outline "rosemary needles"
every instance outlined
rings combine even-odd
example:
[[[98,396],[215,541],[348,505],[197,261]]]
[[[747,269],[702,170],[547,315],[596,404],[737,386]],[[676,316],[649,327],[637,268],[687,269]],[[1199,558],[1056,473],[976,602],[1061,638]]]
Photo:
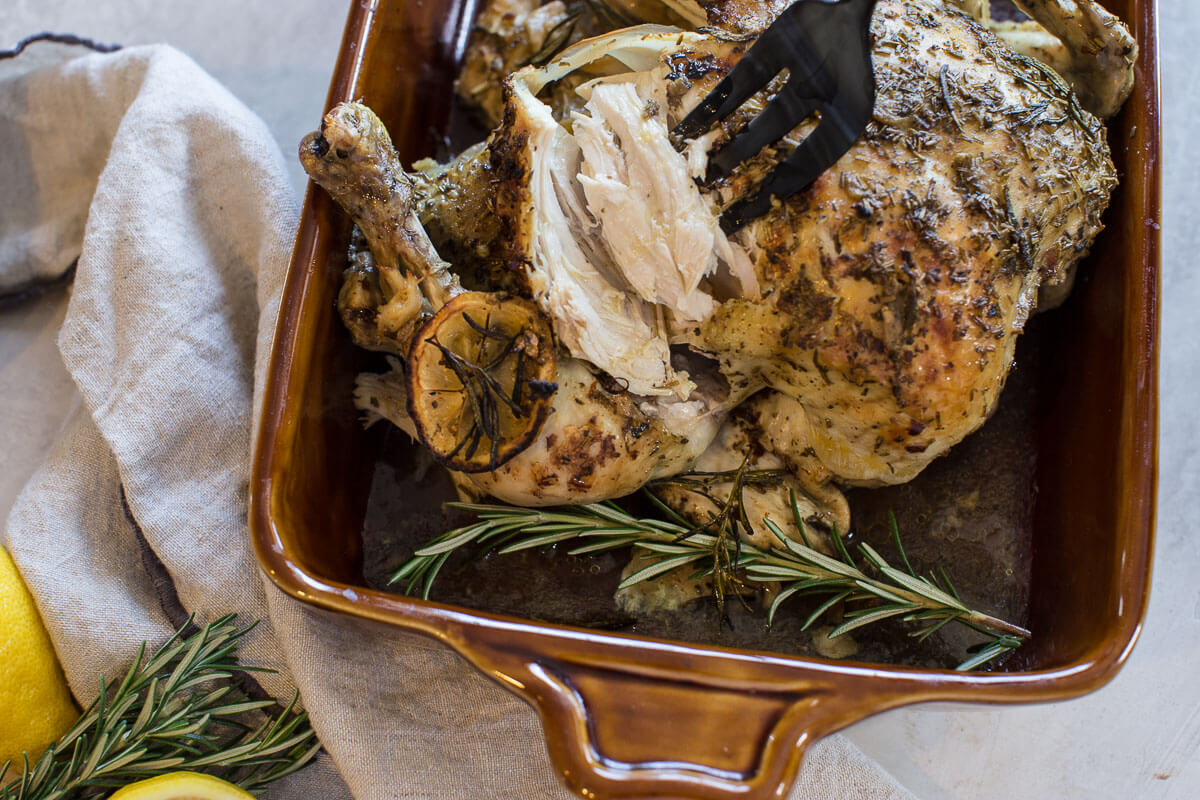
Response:
[[[768,625],[787,601],[800,596],[820,596],[822,600],[803,625],[808,628],[840,604],[845,610],[843,620],[828,636],[835,637],[883,620],[897,619],[918,625],[912,635],[922,641],[948,623],[963,624],[989,637],[957,669],[972,670],[1016,648],[1030,635],[1026,629],[967,607],[945,576],[923,578],[910,568],[893,521],[893,538],[906,569],[897,569],[866,543],[857,548],[867,564],[860,568],[835,530],[832,538],[837,557],[819,552],[807,540],[796,497],[792,495],[793,520],[806,542],[791,540],[772,519],[764,522],[778,541],[765,549],[742,541],[736,530],[745,514],[725,512],[718,526],[692,526],[650,495],[667,519],[636,517],[612,502],[541,509],[482,504],[455,503],[450,506],[476,514],[478,521],[442,534],[417,551],[391,578],[410,593],[420,592],[426,599],[439,572],[453,552],[468,546],[493,550],[499,555],[573,541],[569,554],[584,555],[630,547],[645,564],[628,575],[618,588],[628,587],[681,567],[692,566],[698,578],[727,570],[726,577],[713,583],[727,588],[747,582],[779,586],[768,608]]]
[[[307,764],[320,748],[305,712],[298,707],[296,697],[282,709],[272,700],[250,700],[236,683],[236,674],[263,670],[239,665],[236,658],[237,641],[254,626],[239,628],[231,614],[198,629],[189,624],[149,658],[143,646],[125,678],[115,688],[102,682],[100,695],[73,727],[31,764],[26,759],[22,773],[0,789],[0,800],[59,800],[103,797],[127,783],[180,770],[209,772],[253,792]],[[0,765],[0,785],[10,765]]]

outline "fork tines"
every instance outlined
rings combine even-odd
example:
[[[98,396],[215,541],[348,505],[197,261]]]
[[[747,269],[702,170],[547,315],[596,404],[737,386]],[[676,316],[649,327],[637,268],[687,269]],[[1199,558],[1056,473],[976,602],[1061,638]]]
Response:
[[[706,186],[728,176],[738,165],[780,139],[816,112],[820,118],[816,128],[772,171],[752,195],[737,201],[723,212],[720,225],[729,234],[770,210],[773,197],[782,201],[809,185],[848,150],[870,121],[875,91],[868,37],[870,15],[876,0],[797,0],[770,25],[724,79],[673,130],[682,138],[695,138],[734,112],[784,70],[788,73],[784,87],[771,98],[764,110],[709,160]]]

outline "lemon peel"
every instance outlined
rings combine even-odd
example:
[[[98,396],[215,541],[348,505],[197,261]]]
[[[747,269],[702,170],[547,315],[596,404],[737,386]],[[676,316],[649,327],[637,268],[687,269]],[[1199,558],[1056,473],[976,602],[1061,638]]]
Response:
[[[25,754],[32,763],[47,746],[69,729],[79,716],[51,643],[31,596],[7,551],[0,547],[0,766],[10,760],[19,767]]]
[[[234,784],[203,773],[180,771],[154,777],[128,785],[110,796],[109,800],[255,800],[254,796]]]

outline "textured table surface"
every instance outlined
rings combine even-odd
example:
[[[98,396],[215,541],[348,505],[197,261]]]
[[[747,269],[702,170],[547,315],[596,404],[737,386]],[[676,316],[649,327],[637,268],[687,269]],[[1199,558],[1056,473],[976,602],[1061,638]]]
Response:
[[[1084,698],[1056,705],[1009,708],[917,707],[886,713],[852,727],[846,734],[923,800],[987,800],[991,798],[1200,798],[1200,648],[1200,541],[1190,505],[1200,499],[1200,420],[1190,412],[1200,387],[1200,343],[1187,322],[1200,304],[1200,275],[1192,264],[1200,246],[1200,159],[1184,155],[1188,132],[1200,129],[1200,88],[1187,65],[1200,35],[1200,6],[1186,0],[1161,0],[1164,120],[1164,263],[1162,320],[1160,489],[1154,588],[1144,632],[1125,669],[1108,687]],[[128,44],[167,42],[189,54],[265,120],[287,154],[319,117],[348,5],[347,0],[209,0],[203,3],[165,3],[160,0],[6,0],[0,19],[0,49],[41,30],[76,33],[100,41]],[[58,363],[54,339],[66,303],[61,293],[0,313],[0,516],[4,516],[77,398],[69,378]],[[296,193],[303,191],[303,175],[296,164],[292,172]]]

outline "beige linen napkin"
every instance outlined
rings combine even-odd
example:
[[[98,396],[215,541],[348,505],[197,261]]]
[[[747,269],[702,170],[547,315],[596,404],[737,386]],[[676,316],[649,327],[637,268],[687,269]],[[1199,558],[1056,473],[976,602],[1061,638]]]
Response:
[[[246,507],[251,426],[297,218],[279,147],[261,122],[186,57],[162,45],[78,57],[56,46],[40,45],[0,66],[0,295],[58,277],[77,259],[77,272],[57,347],[82,399],[7,519],[6,541],[42,612],[71,686],[81,704],[95,698],[100,673],[111,677],[125,670],[141,640],[161,643],[186,612],[206,620],[231,611],[264,621],[245,645],[245,660],[279,669],[261,681],[277,697],[298,689],[329,755],[272,790],[271,797],[300,798],[568,798],[549,765],[536,713],[446,649],[427,639],[303,606],[275,589],[258,570],[246,538]],[[802,773],[795,798],[904,798],[909,796],[844,738],[833,737],[813,747]]]

